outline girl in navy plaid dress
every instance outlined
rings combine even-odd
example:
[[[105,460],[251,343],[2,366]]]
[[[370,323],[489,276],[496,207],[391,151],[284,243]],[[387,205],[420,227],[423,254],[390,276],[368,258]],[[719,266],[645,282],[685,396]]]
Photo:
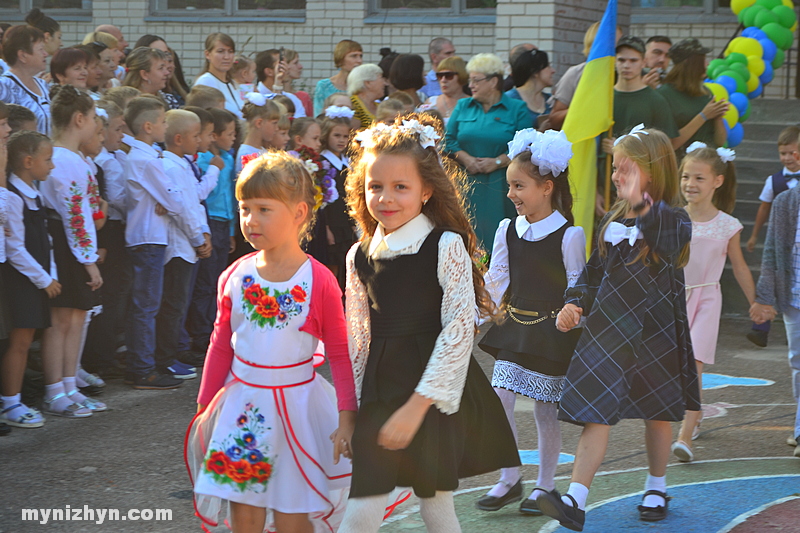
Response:
[[[584,508],[592,480],[605,455],[611,426],[624,418],[644,419],[649,468],[643,503],[638,507],[641,520],[658,522],[667,515],[666,466],[670,454],[671,436],[670,422],[682,420],[685,410],[698,410],[700,406],[696,369],[687,324],[683,268],[687,262],[691,235],[691,221],[680,205],[677,165],[669,139],[661,131],[638,128],[620,138],[613,152],[615,170],[613,177],[620,198],[599,225],[598,244],[576,286],[566,291],[566,304],[556,320],[560,330],[567,331],[577,326],[582,316],[586,315],[583,331],[569,366],[558,418],[583,425],[569,491],[562,497],[554,490],[538,497],[541,510],[571,530],[582,531],[585,518]]]

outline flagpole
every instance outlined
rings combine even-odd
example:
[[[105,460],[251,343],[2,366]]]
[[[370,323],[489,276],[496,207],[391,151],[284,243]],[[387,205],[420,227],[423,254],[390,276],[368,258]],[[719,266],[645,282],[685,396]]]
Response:
[[[605,211],[609,211],[611,206],[610,207],[611,197],[611,174],[612,154],[606,154],[605,161],[605,180],[604,201],[604,205]],[[612,138],[612,128],[610,128],[607,133],[607,138]]]

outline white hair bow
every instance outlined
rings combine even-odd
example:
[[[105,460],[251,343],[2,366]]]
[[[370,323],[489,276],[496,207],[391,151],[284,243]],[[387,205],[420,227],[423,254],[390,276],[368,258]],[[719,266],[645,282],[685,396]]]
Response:
[[[567,138],[563,131],[548,130],[542,133],[532,128],[517,131],[513,140],[508,143],[510,159],[527,150],[531,151],[531,162],[539,168],[541,174],[545,175],[550,173],[556,178],[566,169],[573,154],[572,149],[572,144]]]
[[[96,115],[108,121],[109,117],[107,111],[104,109],[100,108],[96,108]]]
[[[351,119],[354,115],[354,111],[348,107],[342,106],[330,106],[325,109],[325,116],[328,118],[342,118]]]
[[[441,137],[432,126],[428,125],[424,126],[416,120],[404,120],[401,126],[390,126],[384,123],[378,123],[368,129],[362,131],[355,135],[354,139],[359,142],[362,148],[368,149],[375,145],[377,138],[389,131],[396,128],[404,132],[416,134],[418,137],[420,145],[424,148],[435,147],[437,142]]]
[[[639,134],[645,135],[649,135],[649,132],[645,131],[645,127],[643,123],[641,123],[634,127],[630,132],[619,137],[614,141],[614,146],[616,146],[620,143],[622,139],[628,136],[633,136],[637,138]]]
[[[734,161],[736,158],[736,154],[734,150],[727,148],[720,147],[716,149],[717,154],[724,163],[728,163]],[[695,141],[686,148],[686,155],[700,149],[709,147],[704,143],[699,141]]]
[[[244,97],[245,100],[252,104],[260,107],[266,105],[267,98],[262,94],[258,92],[247,92]]]

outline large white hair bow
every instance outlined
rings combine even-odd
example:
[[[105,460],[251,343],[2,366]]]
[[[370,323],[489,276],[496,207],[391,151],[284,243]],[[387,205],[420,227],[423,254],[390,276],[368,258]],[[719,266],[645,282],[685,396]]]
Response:
[[[354,111],[348,107],[342,106],[330,106],[325,109],[325,116],[328,118],[342,118],[351,119],[354,115]]]
[[[245,100],[252,104],[260,107],[266,105],[267,98],[262,94],[258,92],[247,92],[244,97]]]
[[[728,148],[720,147],[716,149],[717,154],[724,163],[728,163],[734,161],[736,158],[736,154],[734,150]],[[709,147],[704,143],[699,141],[695,141],[686,148],[686,155],[700,149]]]
[[[513,140],[508,143],[509,149],[508,157],[512,159],[528,149],[531,153],[531,162],[538,167],[542,176],[551,173],[556,178],[566,169],[573,154],[572,149],[572,144],[567,138],[563,131],[548,130],[542,133],[532,128],[517,131]]]

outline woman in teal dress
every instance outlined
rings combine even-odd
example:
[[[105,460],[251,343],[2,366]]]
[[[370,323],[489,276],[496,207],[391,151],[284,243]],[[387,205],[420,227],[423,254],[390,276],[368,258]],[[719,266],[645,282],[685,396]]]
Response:
[[[452,113],[447,125],[446,138],[446,151],[468,171],[471,184],[470,201],[477,237],[485,250],[492,250],[495,231],[501,219],[516,216],[511,202],[507,200],[506,168],[509,164],[507,143],[512,140],[516,132],[532,126],[529,111],[524,101],[510,98],[502,92],[503,74],[503,61],[494,54],[477,54],[466,65],[472,97],[459,100]]]

